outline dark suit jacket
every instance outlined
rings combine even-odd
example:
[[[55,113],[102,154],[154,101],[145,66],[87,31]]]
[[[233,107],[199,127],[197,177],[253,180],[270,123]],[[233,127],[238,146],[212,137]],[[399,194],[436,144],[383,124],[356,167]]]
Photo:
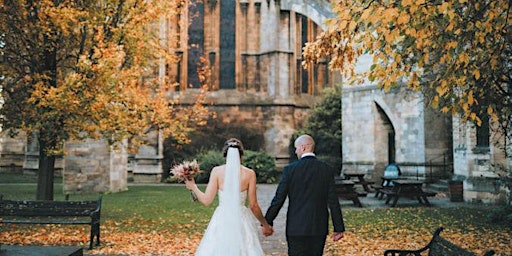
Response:
[[[336,175],[335,170],[323,162],[312,156],[306,156],[297,161],[286,166],[283,171],[282,176],[274,197],[269,207],[265,216],[267,222],[271,225],[278,214],[287,197],[289,198],[286,225],[286,236],[324,236],[328,234],[328,218],[330,209],[331,217],[335,232],[344,232],[345,230],[342,214],[337,195],[336,196],[334,179]]]

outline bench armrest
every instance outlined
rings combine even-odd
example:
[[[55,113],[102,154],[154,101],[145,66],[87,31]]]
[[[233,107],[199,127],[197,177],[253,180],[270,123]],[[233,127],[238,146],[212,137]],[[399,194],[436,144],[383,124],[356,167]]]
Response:
[[[421,256],[421,253],[429,249],[434,241],[440,234],[440,233],[443,229],[444,228],[440,227],[434,232],[434,234],[432,238],[427,245],[420,249],[416,250],[409,250],[393,249],[387,250],[384,252],[384,256],[406,256],[410,255]]]
[[[103,195],[101,193],[97,201],[97,205],[95,210],[90,212],[90,214],[91,218],[95,219],[99,219],[100,217],[101,210],[102,198]]]

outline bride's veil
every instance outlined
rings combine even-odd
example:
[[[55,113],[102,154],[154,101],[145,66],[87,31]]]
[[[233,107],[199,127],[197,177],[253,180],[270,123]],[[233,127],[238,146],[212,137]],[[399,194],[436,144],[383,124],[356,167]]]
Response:
[[[229,255],[240,255],[242,247],[242,212],[240,194],[240,167],[241,169],[240,154],[238,148],[234,147],[228,147],[226,159],[225,175],[224,179],[222,204],[224,216],[222,216],[226,225],[225,227],[228,231],[224,240],[227,242],[225,249],[229,248],[231,252]]]

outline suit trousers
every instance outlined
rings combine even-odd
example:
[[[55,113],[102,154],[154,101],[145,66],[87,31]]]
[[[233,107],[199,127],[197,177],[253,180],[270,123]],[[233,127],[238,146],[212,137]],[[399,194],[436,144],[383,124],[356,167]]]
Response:
[[[325,244],[326,236],[287,236],[288,250],[288,256],[319,256],[323,255],[323,252]]]

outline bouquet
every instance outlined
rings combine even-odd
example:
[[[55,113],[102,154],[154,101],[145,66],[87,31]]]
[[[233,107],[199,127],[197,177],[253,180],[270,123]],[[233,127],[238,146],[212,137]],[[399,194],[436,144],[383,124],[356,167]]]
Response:
[[[196,159],[192,161],[185,161],[172,167],[171,166],[170,173],[174,179],[181,181],[194,179],[194,176],[200,173],[201,173],[201,171],[198,163]],[[193,200],[193,201],[197,201],[197,197],[191,190],[191,196]]]

